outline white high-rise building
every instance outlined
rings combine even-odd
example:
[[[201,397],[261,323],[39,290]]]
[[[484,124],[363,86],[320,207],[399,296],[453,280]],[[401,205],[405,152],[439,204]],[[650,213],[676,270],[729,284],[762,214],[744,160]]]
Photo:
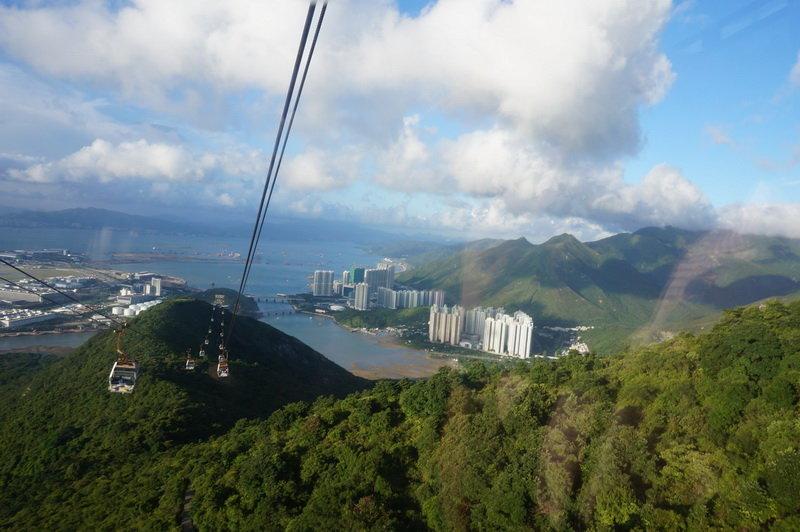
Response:
[[[312,291],[312,295],[315,296],[328,297],[332,295],[333,291],[333,278],[334,272],[330,270],[315,270],[313,278]]]
[[[429,323],[429,342],[449,343],[453,345],[458,345],[462,334],[465,316],[464,309],[457,305],[450,308],[446,306],[441,307],[434,305],[430,308]]]
[[[369,287],[367,283],[359,283],[355,285],[354,296],[354,308],[357,310],[369,310]]]
[[[443,290],[432,290],[430,297],[430,304],[440,306],[444,305],[445,298],[445,294]]]
[[[351,274],[350,270],[344,270],[342,273],[342,281],[341,281],[343,285],[347,285],[350,284],[351,280]]]
[[[162,294],[162,279],[154,276],[151,280],[151,287],[152,285],[151,294],[159,298]]]
[[[378,268],[374,269],[366,269],[364,275],[364,282],[370,286],[370,294],[376,294],[379,287],[384,287],[389,288],[388,281],[389,270],[385,269]]]
[[[485,351],[503,355],[508,355],[526,359],[530,357],[533,340],[533,318],[521,311],[517,311],[512,317],[501,312],[492,317],[486,317],[483,335],[483,347]]]
[[[384,287],[379,287],[377,293],[377,306],[383,308],[394,309],[398,308],[397,305],[397,292],[391,289]]]
[[[383,285],[387,288],[392,288],[394,285],[395,271],[395,267],[393,264],[383,261],[378,265],[378,269],[386,271],[385,284]]]

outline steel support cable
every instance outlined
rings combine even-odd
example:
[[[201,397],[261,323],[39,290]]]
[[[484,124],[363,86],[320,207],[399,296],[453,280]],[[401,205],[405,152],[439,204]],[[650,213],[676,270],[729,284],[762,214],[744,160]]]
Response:
[[[240,300],[246,281],[247,275],[254,259],[254,249],[262,214],[274,167],[276,158],[287,116],[302,59],[304,52],[310,26],[316,6],[316,2],[312,2],[309,6],[303,31],[284,105],[279,126],[274,143],[273,150],[253,230],[237,297],[234,307],[234,314],[238,313]]]
[[[257,239],[260,235],[261,221],[266,214],[265,205],[267,194],[270,189],[270,183],[274,180],[273,173],[278,150],[283,136],[283,132],[302,60],[304,54],[310,28],[317,2],[312,2],[309,6],[303,31],[283,109],[280,123],[276,137],[265,183],[262,193],[261,199],[254,226],[237,297],[233,309],[230,331],[231,333],[240,307],[241,297],[245,287],[254,258]]]
[[[4,277],[0,276],[0,281],[3,281],[17,288],[38,296],[55,305],[60,304],[53,300],[26,287],[12,281]],[[69,309],[72,313],[73,311],[75,316],[82,316],[89,313],[94,313],[94,310],[88,310],[83,312],[79,312],[78,310]],[[89,315],[88,319],[93,321],[103,326],[111,328],[108,324]],[[82,302],[81,306],[85,306]]]
[[[4,264],[16,271],[24,275],[49,288],[55,292],[63,296],[76,303],[81,304],[99,314],[112,321],[118,325],[123,326],[124,322],[119,321],[101,311],[86,303],[82,302],[68,293],[62,291],[46,282],[19,268],[3,259],[0,259],[0,263]]]
[[[276,184],[289,137],[294,121],[299,103],[307,77],[309,69],[327,7],[327,2],[325,2],[322,7],[304,69],[290,118],[283,141],[279,157],[276,165],[267,199],[260,223],[254,246],[254,257],[259,243],[266,216]],[[252,267],[252,262],[251,266],[248,270],[245,279],[245,286],[247,281]]]

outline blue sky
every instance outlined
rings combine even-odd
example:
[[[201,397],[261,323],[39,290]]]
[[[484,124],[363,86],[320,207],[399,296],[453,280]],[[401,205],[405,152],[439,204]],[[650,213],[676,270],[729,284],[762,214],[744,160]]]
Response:
[[[495,0],[390,1],[341,0],[331,3],[278,186],[274,210],[283,215],[342,219],[468,236],[528,237],[536,241],[564,231],[587,239],[644,226],[671,224],[694,229],[731,228],[747,232],[800,236],[800,0],[732,1],[514,2]],[[158,3],[143,0],[130,2],[6,2],[0,10],[0,169],[0,205],[48,209],[100,205],[132,212],[189,217],[200,207],[211,216],[245,219],[253,214],[305,9],[305,2]]]
[[[663,48],[671,60],[677,77],[667,97],[658,105],[642,111],[642,123],[646,136],[644,149],[631,162],[625,174],[634,179],[655,163],[669,161],[683,169],[709,196],[715,205],[748,200],[769,188],[782,200],[800,201],[800,186],[787,184],[800,179],[800,165],[769,170],[763,165],[765,161],[784,162],[790,159],[797,144],[800,131],[800,98],[788,83],[787,66],[795,63],[800,42],[796,29],[800,19],[800,3],[785,1],[758,2],[744,1],[699,2],[684,16],[679,16],[668,25],[662,38]],[[710,137],[708,128],[716,128],[730,137],[730,144],[718,144]],[[739,27],[740,21],[742,29],[731,37],[724,37],[726,28]],[[760,10],[770,14],[759,20]]]

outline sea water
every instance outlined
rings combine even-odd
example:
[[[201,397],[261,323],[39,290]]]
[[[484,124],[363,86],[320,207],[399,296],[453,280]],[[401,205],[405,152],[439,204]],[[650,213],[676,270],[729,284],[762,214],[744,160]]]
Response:
[[[363,333],[352,333],[338,325],[331,318],[320,318],[303,314],[268,316],[264,321],[297,338],[347,369],[375,376],[420,376],[434,371],[441,363],[430,359],[425,353]],[[32,249],[48,247],[66,248],[74,252],[85,253],[94,260],[108,260],[112,254],[121,252],[174,254],[186,256],[236,252],[246,256],[248,240],[233,238],[163,235],[127,231],[66,229],[60,230],[16,229],[0,235],[0,249]],[[253,265],[246,292],[262,298],[281,293],[291,294],[308,291],[309,276],[317,269],[335,270],[335,278],[340,278],[342,271],[354,265],[371,266],[382,258],[371,254],[356,242],[323,240],[305,241],[266,240],[259,247],[259,262]],[[146,271],[184,278],[191,287],[202,289],[214,287],[238,288],[243,266],[242,261],[190,261],[183,259],[109,264],[107,268],[129,272]],[[31,336],[0,339],[0,350],[17,349],[39,345],[75,347],[92,333],[80,333],[87,336],[61,335]],[[272,303],[262,303],[262,311],[291,310],[288,306]]]

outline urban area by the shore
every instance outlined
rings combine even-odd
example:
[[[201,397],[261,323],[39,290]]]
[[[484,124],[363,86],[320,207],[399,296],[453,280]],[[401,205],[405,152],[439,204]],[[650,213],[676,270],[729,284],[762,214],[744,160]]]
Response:
[[[284,310],[267,312],[264,317],[269,318],[292,312],[303,312],[333,318],[337,324],[351,331],[364,333],[436,356],[448,358],[514,358],[524,360],[542,353],[536,349],[535,333],[540,339],[562,334],[567,339],[562,348],[549,356],[557,355],[568,351],[588,352],[588,348],[580,337],[581,328],[568,329],[546,326],[534,327],[534,317],[519,310],[511,312],[493,306],[466,308],[440,288],[419,289],[398,283],[395,276],[409,268],[403,260],[384,258],[373,267],[354,266],[337,274],[332,270],[316,270],[309,277],[308,293],[263,295],[257,297],[285,303]],[[131,272],[114,270],[110,265],[95,265],[83,255],[66,249],[39,249],[0,251],[0,258],[31,272],[48,284],[43,285],[13,270],[0,277],[0,337],[53,334],[94,331],[112,323],[108,316],[130,318],[172,296],[195,294],[200,290],[189,286],[184,279],[149,271]]]
[[[332,270],[315,270],[310,277],[309,291],[295,307],[299,310],[332,317],[339,323],[353,330],[370,334],[391,335],[414,347],[442,355],[453,355],[482,358],[491,357],[526,359],[536,356],[534,349],[534,317],[520,310],[508,312],[502,307],[480,306],[467,309],[450,299],[443,289],[420,289],[404,286],[396,281],[396,274],[407,267],[404,262],[385,257],[373,267],[355,266],[338,274]],[[590,350],[577,334],[588,327],[565,328],[544,326],[541,334],[547,336],[557,332],[573,333],[568,343],[556,355],[572,351],[586,354]]]
[[[0,251],[0,257],[10,265],[0,279],[0,336],[40,335],[90,331],[112,324],[110,316],[133,317],[164,300],[166,296],[183,294],[191,292],[183,279],[145,271],[134,273],[92,267],[83,255],[65,249]],[[42,280],[44,284],[27,277],[13,267],[23,269]]]

